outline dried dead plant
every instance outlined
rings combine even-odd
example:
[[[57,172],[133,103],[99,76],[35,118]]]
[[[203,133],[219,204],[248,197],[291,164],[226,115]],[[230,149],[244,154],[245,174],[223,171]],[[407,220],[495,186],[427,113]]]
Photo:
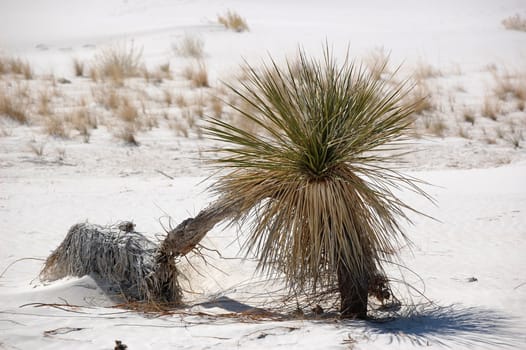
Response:
[[[28,106],[23,96],[17,93],[13,94],[8,90],[0,87],[0,116],[3,116],[22,124],[27,124],[29,121],[28,110]]]
[[[236,32],[240,32],[249,31],[249,28],[245,19],[235,12],[230,10],[223,15],[217,15],[218,22],[228,29]]]
[[[438,69],[434,67],[430,64],[420,61],[416,66],[413,75],[414,80],[419,81],[423,81],[431,78],[435,78],[441,76],[442,76],[442,72]]]
[[[39,92],[38,97],[38,113],[43,116],[49,116],[51,113],[50,103],[51,101],[51,97],[46,89],[44,89]]]
[[[83,77],[84,76],[85,66],[85,62],[77,58],[74,59],[73,60],[73,67],[75,75],[75,76],[79,77]]]
[[[464,121],[469,123],[472,125],[476,124],[475,123],[475,119],[476,119],[473,109],[469,108],[464,108],[462,115]]]
[[[126,145],[135,146],[139,146],[140,144],[137,139],[136,136],[136,130],[134,126],[130,124],[126,125],[118,131],[115,135],[118,138],[124,141]]]
[[[193,87],[201,88],[202,87],[209,87],[208,74],[207,68],[204,62],[198,61],[197,66],[191,65],[186,67],[183,73],[186,79],[190,80]]]
[[[128,123],[137,123],[137,122],[139,118],[139,112],[136,106],[126,97],[122,97],[120,106],[119,107],[117,111],[117,114],[120,119]]]
[[[44,154],[45,147],[45,143],[43,142],[38,142],[34,140],[28,143],[29,150],[39,157],[42,157]]]
[[[53,281],[68,276],[81,276],[94,274],[114,286],[117,294],[124,296],[127,301],[140,301],[169,303],[173,306],[181,303],[182,292],[178,282],[179,273],[173,258],[160,252],[158,246],[143,235],[134,230],[134,225],[130,222],[124,222],[117,225],[104,227],[86,223],[74,225],[69,231],[65,239],[53,252],[47,259],[40,276],[42,280]]]
[[[524,18],[519,14],[518,13],[514,15],[509,17],[508,17],[501,21],[503,25],[506,29],[511,30],[522,31],[526,31],[526,18]]]
[[[172,48],[177,55],[184,57],[199,59],[203,58],[204,54],[204,42],[202,38],[196,35],[189,34],[185,34],[181,40],[177,44],[173,44]]]
[[[498,117],[501,113],[502,112],[500,103],[497,99],[490,95],[486,95],[483,101],[481,108],[481,115],[490,119],[496,121]]]
[[[44,129],[45,133],[51,136],[61,138],[68,138],[69,136],[64,118],[58,115],[55,114],[47,116],[44,120]]]
[[[132,42],[130,46],[125,43],[115,44],[102,49],[95,57],[93,61],[92,67],[96,72],[97,77],[101,79],[109,79],[118,85],[122,85],[126,78],[137,77],[142,74],[144,65],[142,59],[142,49],[137,49]]]

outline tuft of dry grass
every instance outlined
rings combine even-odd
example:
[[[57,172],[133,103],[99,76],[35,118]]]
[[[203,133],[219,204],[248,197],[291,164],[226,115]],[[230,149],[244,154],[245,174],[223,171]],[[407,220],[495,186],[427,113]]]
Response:
[[[73,67],[75,75],[75,76],[80,77],[84,76],[85,67],[85,63],[79,59],[78,58],[74,58],[76,59],[73,59]]]
[[[496,121],[499,114],[501,114],[501,104],[500,106],[499,101],[495,100],[492,96],[489,95],[485,96],[485,97],[481,107],[481,115],[490,119],[494,121]]]
[[[447,130],[448,129],[445,123],[442,119],[437,117],[438,118],[434,118],[430,121],[428,129],[430,133],[438,137],[444,137]]]
[[[476,124],[475,123],[475,114],[473,110],[469,108],[465,108],[463,111],[463,117],[464,121],[469,123],[472,125]]]
[[[104,48],[95,57],[91,72],[92,78],[99,79],[108,79],[121,86],[126,78],[137,77],[142,74],[144,65],[142,59],[142,49],[138,49],[132,44],[128,46],[127,44],[118,44]]]
[[[45,147],[45,143],[43,142],[38,143],[34,140],[29,143],[28,144],[29,150],[39,157],[42,157],[44,154]]]
[[[44,119],[44,127],[45,133],[51,136],[64,139],[69,137],[67,130],[66,130],[64,118],[56,115],[51,115]]]
[[[26,61],[19,58],[13,58],[9,60],[10,72],[14,74],[23,75],[26,80],[34,79],[33,78],[33,71],[29,63],[29,62]]]
[[[249,31],[249,28],[244,18],[235,12],[229,10],[225,15],[217,15],[218,22],[228,29],[236,32],[240,32]]]
[[[495,72],[493,75],[495,82],[494,93],[500,100],[504,101],[510,99],[516,99],[520,101],[526,101],[526,72],[515,71],[517,72],[504,72],[503,74],[499,74]]]
[[[425,82],[422,81],[417,83],[410,93],[405,98],[405,103],[411,104],[415,106],[415,114],[422,114],[425,112],[430,112],[436,109],[436,107],[433,102],[432,97],[431,91],[429,87]]]
[[[51,110],[50,106],[51,98],[48,93],[47,90],[41,90],[38,96],[38,113],[43,116],[48,116],[51,114]]]
[[[98,86],[99,89],[92,88],[92,95],[95,101],[106,109],[109,110],[116,110],[119,106],[121,102],[121,98],[115,88],[112,87]]]
[[[139,112],[136,106],[133,105],[128,98],[124,97],[123,97],[121,101],[121,105],[118,109],[117,115],[118,115],[120,119],[128,123],[136,123],[139,117]]]
[[[174,103],[174,99],[172,94],[170,90],[168,89],[164,89],[163,92],[163,97],[162,101],[168,106],[172,105]]]
[[[189,106],[187,100],[183,94],[177,94],[175,97],[174,101],[177,106],[177,107],[182,108]]]
[[[23,100],[23,96],[18,93],[14,96],[4,89],[0,89],[0,116],[4,116],[19,123],[23,124],[27,124],[29,120],[27,104]]]
[[[179,43],[172,45],[172,48],[177,55],[184,57],[188,57],[192,58],[201,59],[204,55],[204,41],[198,36],[194,35],[186,34]]]
[[[210,100],[210,109],[212,112],[212,116],[217,119],[220,119],[223,113],[223,101],[219,98],[215,97],[212,97]]]
[[[461,126],[459,126],[458,129],[458,136],[462,138],[469,139],[471,139],[471,137],[465,127]]]
[[[209,87],[208,73],[206,65],[202,62],[198,62],[197,67],[193,66],[187,66],[184,71],[183,74],[185,78],[191,81],[193,87]]]
[[[21,75],[27,80],[33,79],[33,71],[29,63],[25,60],[19,58],[5,57],[0,57],[0,74],[9,74],[9,73],[17,75]]]
[[[379,47],[374,49],[367,54],[364,59],[364,63],[367,68],[372,75],[377,79],[381,79],[382,75],[390,72],[387,66],[390,58],[389,59],[390,54],[382,47]]]
[[[83,139],[85,143],[89,143],[91,135],[91,130],[98,127],[97,119],[89,113],[89,109],[85,106],[75,110],[71,117],[71,121],[73,128],[79,132],[79,134]]]
[[[438,69],[427,63],[423,62],[419,62],[416,67],[413,74],[413,78],[418,82],[418,81],[422,81],[427,79],[434,78],[442,76],[442,72]]]
[[[140,144],[137,139],[135,135],[136,131],[134,127],[130,125],[126,125],[125,127],[121,129],[118,133],[115,134],[115,136],[124,141],[127,145],[134,146],[139,146]]]
[[[515,14],[515,15],[508,17],[501,21],[503,25],[507,30],[526,31],[526,18],[522,18],[519,14]]]

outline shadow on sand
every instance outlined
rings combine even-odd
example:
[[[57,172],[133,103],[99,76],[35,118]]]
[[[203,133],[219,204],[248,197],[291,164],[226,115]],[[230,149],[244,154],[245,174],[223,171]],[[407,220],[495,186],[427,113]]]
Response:
[[[456,304],[448,306],[429,306],[414,312],[407,316],[383,323],[369,323],[366,331],[369,336],[387,336],[387,343],[400,343],[409,342],[415,345],[427,346],[432,345],[474,347],[478,348],[493,347],[518,348],[526,345],[526,339],[522,327],[515,318],[506,315],[492,310],[475,307],[465,307],[461,305]]]

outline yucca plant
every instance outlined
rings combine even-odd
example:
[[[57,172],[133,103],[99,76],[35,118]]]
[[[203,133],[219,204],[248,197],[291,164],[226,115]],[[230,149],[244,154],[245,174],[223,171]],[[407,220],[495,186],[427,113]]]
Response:
[[[411,88],[405,84],[396,84],[368,71],[347,58],[339,65],[329,49],[325,47],[323,60],[309,59],[301,49],[297,58],[280,67],[274,60],[259,69],[247,65],[248,78],[235,87],[229,86],[242,102],[231,106],[245,119],[257,126],[257,134],[218,119],[211,119],[207,131],[211,138],[224,142],[220,148],[221,155],[214,163],[222,169],[212,187],[226,207],[235,204],[239,213],[234,220],[248,223],[248,237],[244,245],[245,251],[257,253],[259,260],[258,269],[272,277],[283,276],[292,291],[323,293],[336,290],[340,296],[341,317],[367,317],[368,294],[385,281],[381,263],[393,259],[399,245],[407,240],[399,223],[400,219],[408,220],[407,211],[415,211],[395,195],[394,190],[407,189],[426,195],[418,186],[417,180],[393,170],[390,165],[403,150],[403,142],[411,128],[411,116],[418,103],[405,104],[403,99]]]

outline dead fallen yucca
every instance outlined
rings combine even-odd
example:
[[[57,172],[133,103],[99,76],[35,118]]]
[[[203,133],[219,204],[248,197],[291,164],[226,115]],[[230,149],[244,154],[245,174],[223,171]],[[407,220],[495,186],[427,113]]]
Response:
[[[83,223],[72,226],[64,240],[47,259],[40,276],[44,281],[53,281],[68,276],[78,276],[91,275],[102,278],[105,283],[110,283],[115,293],[123,296],[128,300],[150,301],[177,304],[181,303],[181,289],[178,283],[178,271],[173,261],[159,251],[158,245],[134,230],[134,225],[129,222],[124,222],[119,225],[111,226],[100,226],[87,223]]]

